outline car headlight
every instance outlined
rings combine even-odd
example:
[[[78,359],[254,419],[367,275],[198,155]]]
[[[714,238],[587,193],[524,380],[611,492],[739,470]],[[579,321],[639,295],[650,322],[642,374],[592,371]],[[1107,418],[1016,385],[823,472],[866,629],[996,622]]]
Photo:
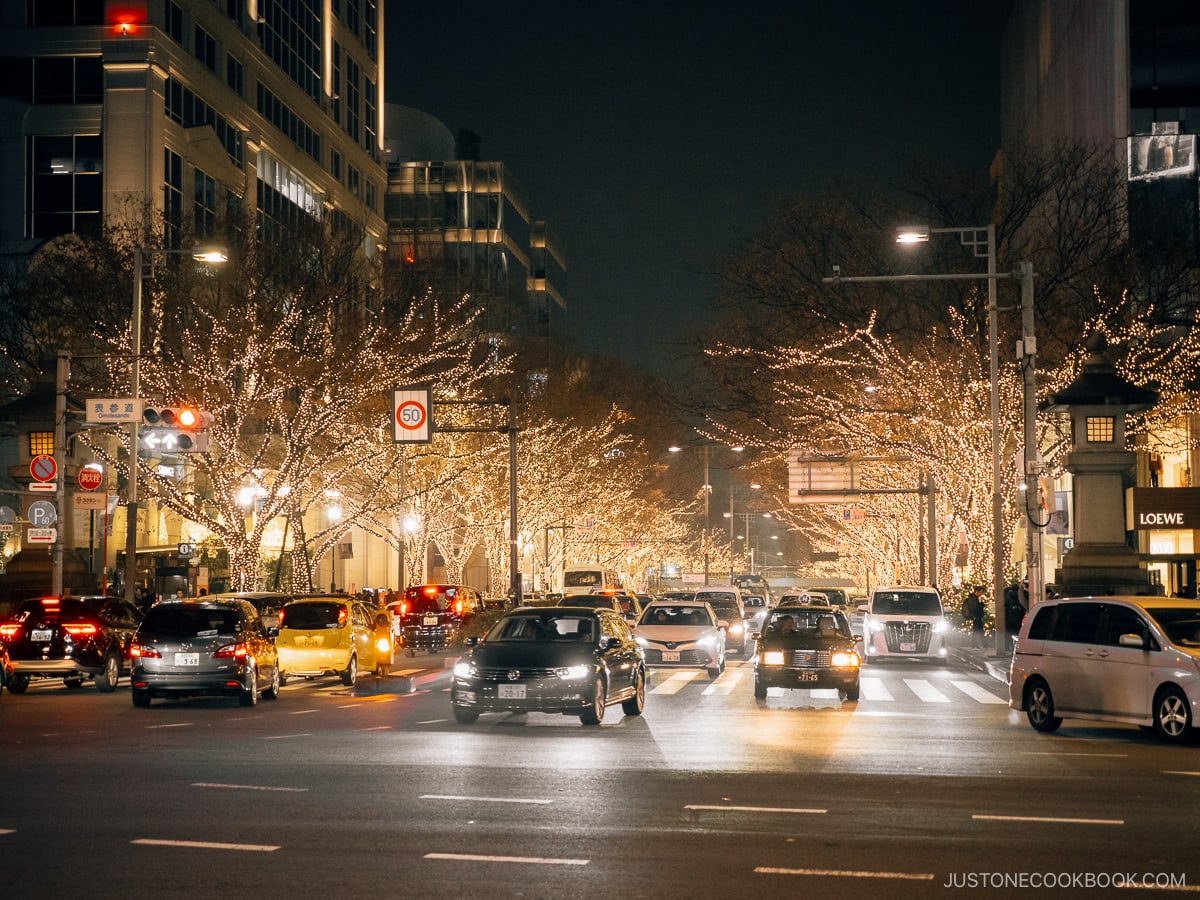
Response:
[[[644,648],[648,647],[652,644],[647,638],[640,636],[635,635],[635,639],[638,644]]]
[[[584,664],[571,666],[557,669],[557,674],[562,678],[566,680],[577,680],[585,678],[591,673],[591,667]]]
[[[743,625],[739,623],[735,623],[728,627],[728,633],[731,635],[741,635],[744,629]]]
[[[720,635],[713,635],[709,634],[699,638],[695,642],[697,646],[707,649],[712,649],[716,647],[721,639]]]
[[[845,651],[843,652],[835,652],[831,657],[831,665],[834,667],[858,667],[860,663],[858,654],[852,651]]]
[[[780,666],[784,665],[784,653],[781,651],[766,651],[761,655],[762,664],[769,666]]]
[[[464,660],[455,664],[453,671],[454,677],[465,678],[470,678],[474,676],[475,672],[473,663]]]
[[[387,654],[390,650],[391,645],[389,639],[385,637],[380,637],[376,643],[376,649],[379,654]]]
[[[864,619],[864,628],[872,634],[881,632],[885,630],[885,623],[868,617]]]
[[[931,625],[934,633],[943,633],[950,630],[950,623],[944,618],[940,618]]]

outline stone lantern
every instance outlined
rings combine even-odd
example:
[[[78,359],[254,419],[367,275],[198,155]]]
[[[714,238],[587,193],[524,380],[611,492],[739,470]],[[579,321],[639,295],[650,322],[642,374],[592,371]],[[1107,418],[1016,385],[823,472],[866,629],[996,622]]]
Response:
[[[1065,389],[1052,395],[1043,410],[1070,414],[1073,449],[1066,457],[1065,468],[1073,475],[1075,545],[1065,556],[1055,578],[1059,588],[1066,596],[1149,593],[1149,578],[1136,550],[1126,542],[1125,488],[1132,485],[1136,455],[1125,448],[1125,415],[1146,410],[1158,402],[1158,392],[1133,385],[1120,376],[1106,355],[1108,344],[1104,334],[1092,334],[1085,344],[1089,354],[1078,377]]]

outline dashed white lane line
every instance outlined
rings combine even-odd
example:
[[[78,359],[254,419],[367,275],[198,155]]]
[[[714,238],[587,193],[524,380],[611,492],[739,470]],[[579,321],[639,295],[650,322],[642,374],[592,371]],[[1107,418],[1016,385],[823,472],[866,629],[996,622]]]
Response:
[[[192,727],[192,723],[182,722],[180,723],[168,723],[145,726],[147,730],[170,728]]]
[[[257,791],[266,792],[289,792],[293,793],[308,792],[308,788],[232,784],[224,783],[194,783],[190,786],[202,788]]]
[[[755,874],[769,874],[799,876],[823,877],[862,878],[919,881],[932,881],[935,876],[931,873],[912,873],[859,870],[792,869],[792,868],[757,867],[753,870]]]
[[[974,814],[971,819],[980,821],[1016,822],[1037,823],[1110,825],[1125,825],[1125,819],[1097,819],[1054,817],[1015,816]]]
[[[784,808],[749,806],[717,805],[688,804],[683,809],[699,811],[732,811],[762,813],[813,814],[826,814],[829,810],[822,808]]]
[[[551,804],[553,801],[549,799],[498,797],[450,795],[427,795],[420,795],[419,799],[430,800],[464,801],[475,802],[498,803],[530,804],[543,805]]]
[[[458,861],[517,863],[547,865],[560,865],[583,866],[588,864],[591,860],[583,859],[504,856],[470,854],[426,853],[423,858]]]
[[[271,852],[281,848],[276,845],[259,845],[175,840],[149,839],[144,838],[131,841],[134,845],[164,846],[195,849],[208,849],[259,852]]]

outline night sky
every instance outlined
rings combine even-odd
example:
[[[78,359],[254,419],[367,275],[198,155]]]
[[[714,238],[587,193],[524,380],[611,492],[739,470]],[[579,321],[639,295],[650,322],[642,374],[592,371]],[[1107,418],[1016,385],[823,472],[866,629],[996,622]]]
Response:
[[[832,180],[860,173],[887,178],[915,159],[986,172],[999,142],[999,49],[1010,4],[1001,0],[781,1],[757,3],[481,3],[468,0],[440,7],[394,3],[387,5],[387,101],[413,107],[439,118],[453,132],[467,128],[482,136],[482,159],[503,161],[529,197],[531,212],[558,233],[567,252],[567,331],[576,348],[613,353],[652,370],[665,371],[685,321],[700,316],[715,285],[711,273],[728,250],[760,227],[779,195],[818,192]]]

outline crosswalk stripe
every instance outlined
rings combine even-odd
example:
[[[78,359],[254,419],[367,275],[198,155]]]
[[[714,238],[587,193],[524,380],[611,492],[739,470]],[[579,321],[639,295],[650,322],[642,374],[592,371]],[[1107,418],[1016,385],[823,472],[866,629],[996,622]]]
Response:
[[[1007,700],[997,696],[988,691],[976,683],[971,681],[966,681],[952,680],[951,684],[958,689],[972,698],[981,703],[988,704],[1007,704]]]
[[[650,693],[659,694],[676,694],[689,684],[699,673],[692,671],[681,671],[672,674],[667,680],[653,689]]]
[[[712,695],[716,694],[725,695],[730,694],[743,677],[743,673],[739,671],[727,671],[703,690],[703,695]]]
[[[864,677],[860,676],[860,694],[862,699],[874,701],[892,701],[895,699],[881,679],[876,677]]]
[[[943,702],[950,702],[948,697],[943,694],[925,679],[903,679],[909,687],[922,701],[942,703]]]

